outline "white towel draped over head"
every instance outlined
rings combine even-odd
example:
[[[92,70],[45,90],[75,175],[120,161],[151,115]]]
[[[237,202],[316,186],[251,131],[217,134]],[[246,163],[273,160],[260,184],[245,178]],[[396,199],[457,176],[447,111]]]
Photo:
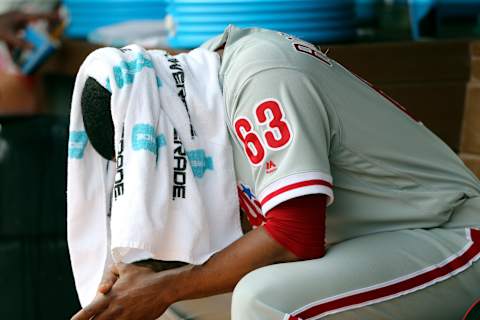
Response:
[[[202,264],[213,254],[241,236],[232,152],[226,127],[224,101],[218,80],[219,56],[204,49],[196,49],[187,54],[172,56],[160,50],[146,50],[134,45],[122,49],[108,48],[98,50],[89,55],[79,70],[73,94],[70,129],[67,192],[68,227],[68,241],[75,283],[83,307],[93,299],[105,268],[110,259],[127,263],[150,258],[167,261],[182,261],[193,264]],[[107,161],[97,153],[89,142],[83,123],[80,101],[85,82],[89,77],[93,78],[111,92],[111,112],[114,125],[115,161]]]

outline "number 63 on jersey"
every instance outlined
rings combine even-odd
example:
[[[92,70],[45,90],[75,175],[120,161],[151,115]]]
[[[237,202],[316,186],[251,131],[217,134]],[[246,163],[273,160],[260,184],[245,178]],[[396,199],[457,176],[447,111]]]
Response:
[[[293,133],[285,115],[284,109],[279,101],[275,99],[268,99],[259,103],[253,110],[253,116],[261,132],[256,131],[249,117],[241,116],[235,119],[234,124],[235,133],[243,145],[244,150],[250,163],[254,166],[258,166],[262,164],[266,157],[267,149],[274,150],[281,150],[289,145],[293,137]]]

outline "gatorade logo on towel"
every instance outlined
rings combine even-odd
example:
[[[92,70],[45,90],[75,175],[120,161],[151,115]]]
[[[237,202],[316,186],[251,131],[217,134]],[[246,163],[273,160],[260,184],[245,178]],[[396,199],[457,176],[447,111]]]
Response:
[[[132,132],[132,147],[134,151],[144,150],[148,151],[155,155],[157,155],[159,148],[166,146],[166,140],[164,134],[156,136],[155,128],[148,124],[138,124],[133,127]]]
[[[186,98],[187,94],[185,86],[185,74],[183,68],[180,64],[179,60],[166,54],[167,59],[170,64],[170,69],[178,91],[178,96],[184,104],[185,108],[190,124],[190,130],[191,138],[194,139],[197,135],[193,126],[191,118],[190,111]]]
[[[68,157],[72,159],[81,159],[83,158],[85,149],[88,141],[88,137],[85,131],[71,131],[70,133],[68,145]]]
[[[204,150],[200,149],[199,150],[195,150],[187,152],[187,156],[190,163],[191,169],[192,167],[193,175],[197,178],[202,178],[207,170],[213,170],[213,161],[212,157],[207,156]]]
[[[187,158],[185,150],[183,144],[180,139],[176,130],[174,128],[174,141],[173,139],[174,147],[173,162],[174,166],[173,171],[173,187],[172,194],[173,200],[180,198],[185,199],[186,195],[187,166]]]
[[[114,66],[113,70],[115,81],[117,85],[120,89],[127,85],[131,84],[134,82],[136,74],[140,72],[145,68],[149,68],[153,69],[153,65],[152,61],[141,54],[138,54],[137,57],[132,60],[127,62],[123,61],[118,66]],[[157,86],[161,86],[161,82],[160,79],[157,79]]]

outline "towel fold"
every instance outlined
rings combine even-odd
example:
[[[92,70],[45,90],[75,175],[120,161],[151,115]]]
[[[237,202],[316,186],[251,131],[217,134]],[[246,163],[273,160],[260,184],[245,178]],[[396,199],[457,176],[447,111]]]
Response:
[[[88,56],[78,72],[73,95],[71,114],[67,187],[68,241],[74,277],[81,304],[85,306],[93,299],[108,261],[128,263],[149,258],[167,261],[181,261],[193,264],[201,264],[217,251],[222,249],[241,236],[232,152],[225,121],[224,102],[218,80],[219,56],[204,49],[196,49],[187,54],[172,56],[161,50],[146,50],[133,44],[122,49],[109,48],[99,49]],[[91,146],[84,128],[80,104],[83,87],[89,76],[93,78],[111,92],[111,111],[114,127],[115,161],[104,160]]]

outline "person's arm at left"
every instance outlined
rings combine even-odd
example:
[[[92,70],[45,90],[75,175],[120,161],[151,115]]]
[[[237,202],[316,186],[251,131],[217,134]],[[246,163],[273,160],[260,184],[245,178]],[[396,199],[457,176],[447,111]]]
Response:
[[[172,304],[180,300],[199,298],[232,291],[240,279],[248,273],[258,268],[276,263],[295,261],[305,259],[296,255],[289,249],[290,245],[286,243],[281,244],[273,238],[271,231],[267,232],[266,227],[259,227],[245,235],[223,250],[214,255],[204,265],[194,266],[187,266],[157,273],[148,268],[134,265],[118,264],[113,271],[116,275],[111,280],[111,284],[115,283],[107,295],[99,293],[94,301],[74,316],[71,320],[87,320],[94,316],[96,320],[115,319],[119,320],[126,319],[156,319]],[[321,225],[310,228],[311,236],[320,229],[324,231],[324,215],[326,203],[326,197],[322,195],[305,196],[303,203],[307,202],[309,207],[295,213],[302,215],[302,211],[307,213],[317,213],[315,220]],[[324,254],[322,249],[317,252],[317,258]],[[283,206],[292,205],[292,201],[287,201]],[[102,291],[107,292],[109,288],[108,284]],[[323,244],[323,232],[319,237]],[[293,208],[283,207],[289,211]],[[313,252],[306,252],[310,256]],[[294,208],[298,206],[293,202]]]

